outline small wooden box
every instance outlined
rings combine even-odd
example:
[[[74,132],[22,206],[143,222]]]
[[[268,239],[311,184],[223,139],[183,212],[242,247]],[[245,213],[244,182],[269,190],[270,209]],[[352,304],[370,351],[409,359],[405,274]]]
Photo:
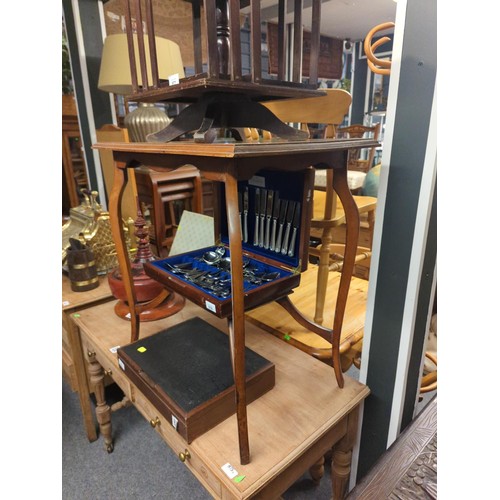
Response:
[[[241,197],[239,209],[242,229],[242,247],[244,259],[260,273],[267,274],[276,273],[276,278],[269,282],[263,282],[257,285],[244,277],[244,303],[245,311],[289,294],[300,284],[300,273],[307,269],[310,226],[314,177],[314,168],[308,168],[302,171],[286,173],[269,170],[261,170],[249,180],[238,182],[238,191]],[[231,296],[221,296],[173,271],[171,266],[190,264],[197,270],[216,272],[218,268],[203,261],[202,257],[209,251],[213,251],[217,247],[209,247],[143,264],[145,272],[167,288],[179,293],[205,309],[220,317],[229,317],[232,313],[232,303]],[[215,227],[217,246],[226,248],[224,257],[230,257],[225,199],[222,192],[215,219]],[[224,278],[230,278],[230,270],[225,270]],[[276,251],[275,243],[280,240],[280,251]],[[273,193],[273,201],[269,202],[269,193]],[[262,204],[263,192],[267,201]],[[283,247],[288,248],[287,253],[282,251]],[[282,245],[286,238],[288,245]],[[259,192],[259,202],[255,195]],[[280,203],[276,205],[276,199],[280,199]],[[279,229],[282,225],[281,238]]]
[[[235,390],[228,336],[197,316],[158,333],[118,349],[118,361],[123,372],[139,389],[186,441],[189,443],[236,412]],[[247,347],[245,351],[247,402],[250,403],[274,387],[275,381],[275,368],[273,364]]]

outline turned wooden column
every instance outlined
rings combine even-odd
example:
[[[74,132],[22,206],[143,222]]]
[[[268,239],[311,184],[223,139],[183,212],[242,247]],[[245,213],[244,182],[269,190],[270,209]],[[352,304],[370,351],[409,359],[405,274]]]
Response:
[[[325,458],[323,455],[314,465],[310,467],[309,472],[310,475],[312,479],[315,483],[319,483],[324,474],[325,467],[324,469]]]
[[[332,454],[331,473],[332,480],[333,500],[341,500],[345,498],[347,491],[351,470],[352,450],[357,437],[359,412],[359,407],[351,412],[347,418],[347,431],[345,435],[333,448]]]

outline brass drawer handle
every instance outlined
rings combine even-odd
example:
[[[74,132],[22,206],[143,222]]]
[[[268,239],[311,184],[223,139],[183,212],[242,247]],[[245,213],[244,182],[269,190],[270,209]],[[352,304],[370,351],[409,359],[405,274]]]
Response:
[[[88,350],[87,353],[88,357],[92,357],[96,355],[96,353],[97,352]]]
[[[112,376],[112,370],[110,369],[108,370],[104,370],[104,375],[111,376]]]
[[[186,448],[184,452],[179,452],[178,456],[180,460],[180,461],[184,463],[186,460],[187,459],[191,458],[190,452],[189,452]]]
[[[161,421],[160,421],[159,417],[154,418],[156,419],[151,419],[150,421],[150,425],[154,428],[159,425],[160,425]]]

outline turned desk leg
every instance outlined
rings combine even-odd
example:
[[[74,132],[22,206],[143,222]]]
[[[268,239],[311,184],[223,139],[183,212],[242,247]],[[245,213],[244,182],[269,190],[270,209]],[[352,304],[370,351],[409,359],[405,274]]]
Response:
[[[106,403],[105,396],[104,371],[102,367],[95,358],[95,354],[89,352],[89,371],[91,384],[94,386],[94,392],[96,399],[96,416],[99,426],[100,434],[104,437],[105,448],[108,453],[112,452],[114,448],[112,437],[111,414],[111,407]]]
[[[348,417],[347,430],[346,434],[333,448],[331,470],[332,482],[333,500],[341,500],[345,498],[347,491],[351,470],[352,451],[357,435],[358,425],[359,407],[351,411]]]
[[[89,389],[82,350],[80,335],[76,326],[70,318],[66,322],[66,328],[71,349],[78,386],[78,395],[85,428],[88,440],[92,442],[97,440],[96,426],[94,422]]]
[[[312,479],[315,483],[319,483],[324,474],[324,470],[325,457],[323,456],[309,469],[309,473]]]

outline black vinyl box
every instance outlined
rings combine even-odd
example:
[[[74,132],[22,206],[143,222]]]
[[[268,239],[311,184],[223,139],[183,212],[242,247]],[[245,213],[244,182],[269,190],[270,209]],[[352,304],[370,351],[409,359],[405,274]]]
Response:
[[[236,412],[235,390],[228,336],[199,317],[194,317],[177,325],[118,349],[118,361],[123,372],[161,413],[164,418],[177,430],[188,443]],[[247,403],[250,403],[274,387],[275,381],[275,369],[273,364],[252,350],[245,348],[245,363]]]

